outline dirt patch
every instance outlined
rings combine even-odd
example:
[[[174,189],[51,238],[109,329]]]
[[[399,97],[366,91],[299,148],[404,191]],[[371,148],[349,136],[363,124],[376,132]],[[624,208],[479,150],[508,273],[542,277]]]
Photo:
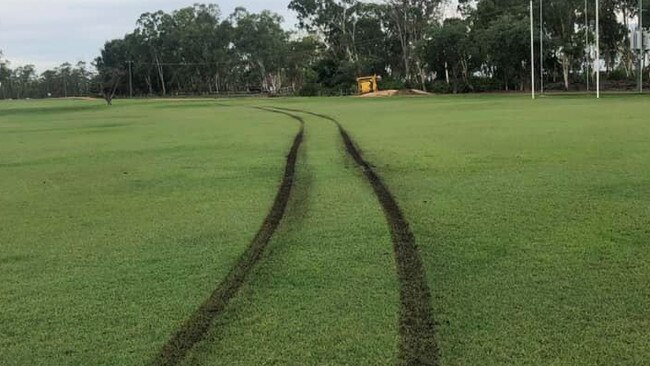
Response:
[[[358,97],[365,98],[383,97],[402,96],[422,96],[433,95],[429,93],[421,90],[415,89],[407,89],[397,90],[394,89],[390,90],[384,90],[376,92],[365,94]]]
[[[296,164],[298,155],[304,136],[304,122],[300,117],[283,112],[301,123],[301,129],[295,137],[290,151],[286,159],[285,171],[272,207],[253,240],[226,277],[217,287],[208,298],[175,333],[162,349],[153,361],[153,365],[178,365],[195,345],[204,339],[215,319],[222,314],[229,302],[239,290],[249,274],[262,255],[275,231],[281,222],[288,204],[295,178]]]
[[[51,100],[53,99],[56,100],[69,100],[88,101],[103,101],[103,99],[102,98],[88,97],[62,97],[58,98],[47,98]]]
[[[338,128],[347,152],[359,167],[372,187],[381,205],[387,220],[391,235],[400,286],[400,361],[400,365],[437,365],[438,359],[438,351],[435,334],[435,324],[433,318],[430,293],[423,264],[419,254],[414,235],[397,202],[387,187],[364,158],[359,149],[347,132],[337,120],[326,115],[292,109],[283,109],[295,112],[299,112],[316,116],[330,121],[336,124]]]

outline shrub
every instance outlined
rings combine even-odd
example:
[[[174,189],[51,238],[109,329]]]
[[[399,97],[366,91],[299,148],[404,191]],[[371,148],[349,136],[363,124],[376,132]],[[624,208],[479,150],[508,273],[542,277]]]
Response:
[[[634,74],[632,74],[628,76],[625,70],[620,68],[611,71],[607,74],[604,75],[606,80],[616,81],[623,80],[630,80],[634,81],[636,78]]]
[[[387,79],[382,79],[378,84],[380,90],[387,90],[394,89],[398,90],[405,89],[405,84],[403,81],[395,79],[391,79],[385,78]]]
[[[442,80],[438,80],[431,83],[427,86],[428,91],[433,93],[440,94],[448,94],[453,92],[453,90],[452,86],[446,83],[446,82]]]
[[[299,90],[298,94],[301,96],[317,96],[319,95],[320,85],[316,83],[307,83]]]
[[[492,92],[501,91],[502,87],[501,83],[497,80],[493,78],[481,77],[471,77],[469,80],[469,87],[470,91],[478,93],[483,92]]]

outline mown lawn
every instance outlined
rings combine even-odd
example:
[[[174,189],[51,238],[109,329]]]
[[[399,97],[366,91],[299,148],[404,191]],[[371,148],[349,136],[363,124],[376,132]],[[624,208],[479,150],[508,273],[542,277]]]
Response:
[[[519,96],[466,96],[399,99],[285,102],[286,104],[331,115],[345,125],[396,195],[413,227],[427,270],[433,297],[442,365],[641,365],[650,360],[650,169],[650,126],[647,112],[650,102],[647,96],[607,96],[599,102],[590,97],[548,97],[534,102]]]
[[[346,157],[335,125],[304,114],[306,135],[299,161],[297,181],[285,220],[270,244],[266,254],[230,308],[215,325],[207,340],[192,353],[184,365],[360,365],[395,364],[397,357],[399,297],[390,238],[380,206],[353,162]]]
[[[112,109],[90,101],[0,102],[0,326],[1,364],[96,364],[145,365],[219,282],[248,245],[272,203],[297,123],[287,116],[249,108],[253,106],[276,106],[328,114],[338,120],[350,133],[396,197],[412,227],[428,275],[441,365],[642,365],[650,359],[650,131],[647,114],[650,98],[643,96],[606,96],[600,101],[584,96],[547,97],[533,102],[523,96],[486,95],[372,99],[345,98],[267,99],[208,101],[117,101]],[[286,215],[258,265],[206,337],[185,359],[187,365],[327,364],[390,365],[397,361],[399,297],[393,254],[385,219],[375,196],[354,163],[346,155],[334,124],[304,113],[306,135],[298,162],[298,175]]]
[[[284,168],[286,154],[298,127],[286,118],[247,108],[234,109],[203,102],[118,102],[111,109],[93,101],[0,102],[0,365],[141,365],[149,362],[175,329],[204,300],[250,242],[271,205]]]

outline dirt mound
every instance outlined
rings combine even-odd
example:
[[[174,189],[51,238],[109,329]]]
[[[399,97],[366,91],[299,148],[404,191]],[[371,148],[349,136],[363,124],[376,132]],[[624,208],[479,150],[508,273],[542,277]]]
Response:
[[[400,95],[433,95],[430,93],[422,90],[416,89],[407,89],[407,90],[399,91],[402,93],[405,93]]]
[[[366,94],[359,96],[364,98],[381,97],[404,96],[417,96],[432,95],[429,93],[421,90],[415,89],[403,89],[401,90],[391,89],[389,90],[384,90],[376,92]]]
[[[389,97],[397,95],[399,91],[397,90],[383,90],[381,91],[370,93],[365,94],[358,96],[363,98],[384,97]]]
[[[65,99],[70,100],[87,101],[97,101],[102,100],[101,98],[87,97],[67,97],[63,98],[54,98],[57,99]]]

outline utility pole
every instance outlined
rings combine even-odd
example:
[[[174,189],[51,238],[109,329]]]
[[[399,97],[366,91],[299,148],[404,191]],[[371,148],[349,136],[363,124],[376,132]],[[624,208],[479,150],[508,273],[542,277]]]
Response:
[[[639,93],[643,93],[643,66],[645,59],[645,49],[643,39],[643,0],[639,0],[639,58],[638,62],[639,66]]]
[[[533,101],[535,98],[535,71],[534,40],[534,19],[533,4],[533,0],[530,0],[530,39],[531,61],[531,94]]]
[[[595,0],[596,4],[596,63],[595,67],[596,67],[597,90],[597,98],[600,99],[600,44],[599,13],[599,0]]]
[[[132,60],[128,60],[130,61],[127,61],[129,68],[129,86],[130,98],[133,98],[133,94],[132,75],[132,65],[133,61]]]
[[[590,56],[589,35],[588,30],[589,32],[588,8],[588,0],[585,0],[585,46],[587,50],[586,69],[586,78],[587,90],[589,93],[590,87]]]
[[[539,0],[539,86],[540,94],[544,94],[544,0]]]

